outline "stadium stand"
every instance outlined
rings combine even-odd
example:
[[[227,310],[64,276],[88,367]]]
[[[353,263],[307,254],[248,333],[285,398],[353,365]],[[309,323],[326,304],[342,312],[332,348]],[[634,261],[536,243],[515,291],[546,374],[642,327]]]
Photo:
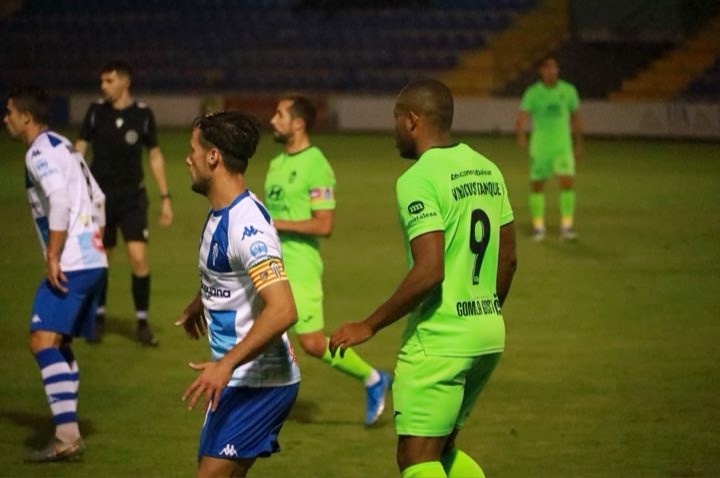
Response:
[[[394,2],[391,8],[357,8],[374,2],[331,2],[291,0],[98,0],[91,2],[78,2],[74,0],[27,0],[19,11],[0,22],[0,42],[14,47],[1,50],[0,88],[29,77],[51,88],[66,91],[96,90],[97,86],[97,69],[110,58],[122,57],[136,65],[135,89],[147,91],[272,90],[313,90],[379,92],[394,92],[412,78],[433,75],[454,68],[463,52],[476,50],[484,46],[488,37],[507,28],[518,13],[533,8],[536,0],[436,0],[420,2]]]

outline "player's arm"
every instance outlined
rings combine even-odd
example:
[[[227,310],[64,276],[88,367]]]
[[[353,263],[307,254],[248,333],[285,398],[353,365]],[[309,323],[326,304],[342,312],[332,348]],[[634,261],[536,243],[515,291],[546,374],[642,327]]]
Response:
[[[168,226],[172,223],[173,215],[171,204],[170,195],[165,172],[165,161],[162,153],[159,147],[156,146],[149,149],[149,161],[151,171],[159,190],[161,198],[161,209],[160,224],[163,226]]]
[[[88,142],[82,139],[78,139],[75,143],[74,146],[75,150],[76,150],[84,157],[86,157],[86,154],[88,150]]]
[[[516,239],[514,221],[504,225],[500,229],[500,237],[498,266],[496,286],[499,301],[501,306],[504,302],[508,294],[515,271],[517,267],[516,246]]]
[[[571,129],[573,138],[573,142],[574,154],[576,159],[581,159],[584,149],[583,128],[581,116],[578,109],[572,111],[570,119],[571,121]]]
[[[262,353],[266,346],[287,331],[297,321],[297,313],[288,280],[278,280],[267,285],[260,290],[259,294],[265,305],[260,314],[256,317],[250,330],[243,340],[237,344],[219,361],[199,364],[188,364],[194,369],[202,372],[200,376],[187,388],[183,395],[183,400],[189,400],[189,408],[191,410],[204,392],[206,396],[205,409],[212,403],[212,411],[216,409],[221,393],[229,381],[233,371],[237,367],[252,360]]]
[[[60,260],[67,236],[67,232],[69,224],[70,210],[70,199],[66,188],[56,188],[48,194],[49,211],[48,209],[49,237],[47,246],[46,267],[47,277],[52,287],[64,293],[69,291],[63,284],[67,283],[67,279],[62,270],[60,264]]]
[[[524,150],[527,148],[528,141],[527,140],[527,127],[530,121],[530,115],[528,111],[520,110],[518,113],[515,124],[515,129],[517,145]]]
[[[321,209],[312,211],[312,217],[307,220],[297,221],[275,220],[273,222],[278,232],[292,233],[296,234],[323,237],[330,237],[334,226],[334,209]]]
[[[185,330],[188,337],[198,340],[202,336],[206,335],[207,331],[207,326],[203,315],[204,311],[200,293],[198,292],[191,302],[183,311],[179,318],[174,323],[175,326],[182,326]]]
[[[341,356],[347,348],[367,341],[380,330],[397,321],[416,307],[428,293],[440,285],[444,279],[444,231],[431,231],[416,237],[410,243],[413,260],[413,265],[391,297],[363,321],[345,324],[335,331],[331,336],[329,348],[333,356],[339,349]]]

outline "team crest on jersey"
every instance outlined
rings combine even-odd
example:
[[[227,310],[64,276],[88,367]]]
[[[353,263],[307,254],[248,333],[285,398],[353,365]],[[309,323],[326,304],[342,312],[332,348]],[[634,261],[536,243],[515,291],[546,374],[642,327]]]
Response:
[[[118,129],[121,128],[124,123],[124,119],[122,118],[116,118],[115,122],[116,126]]]
[[[219,248],[218,243],[214,243],[212,249],[212,263],[214,267],[216,264],[217,259],[219,251]]]
[[[127,144],[133,145],[137,143],[139,137],[138,133],[135,130],[131,129],[126,132],[125,136],[125,140]]]

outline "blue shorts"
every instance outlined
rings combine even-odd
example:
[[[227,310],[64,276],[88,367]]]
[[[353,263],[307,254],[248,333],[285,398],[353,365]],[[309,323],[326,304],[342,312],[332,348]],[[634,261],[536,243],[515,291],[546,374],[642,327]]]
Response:
[[[103,280],[108,271],[104,268],[65,272],[68,282],[64,286],[70,290],[65,294],[52,288],[47,279],[43,280],[37,290],[33,304],[31,318],[30,331],[49,331],[68,336],[78,336],[93,337],[95,322],[95,313],[102,289]]]
[[[265,388],[243,387],[226,387],[222,393],[216,412],[208,410],[200,439],[198,459],[204,456],[223,459],[246,459],[269,456],[280,450],[277,439],[283,424],[296,400],[299,389],[299,383],[291,385]]]

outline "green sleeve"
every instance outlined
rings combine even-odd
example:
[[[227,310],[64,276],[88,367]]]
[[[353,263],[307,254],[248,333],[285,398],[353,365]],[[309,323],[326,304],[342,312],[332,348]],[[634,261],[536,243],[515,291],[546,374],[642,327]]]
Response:
[[[312,166],[308,186],[311,204],[311,210],[320,210],[335,209],[336,204],[335,197],[335,191],[336,181],[334,173],[328,161],[324,156],[319,156]]]
[[[574,86],[570,85],[570,90],[571,92],[569,102],[569,111],[573,112],[574,111],[578,110],[580,105],[580,101],[579,96],[577,90]]]
[[[526,89],[522,96],[520,108],[523,111],[528,112],[532,112],[532,86],[531,88]]]
[[[418,236],[431,231],[444,231],[445,227],[439,207],[437,194],[429,178],[425,178],[414,172],[412,168],[398,179],[396,189],[399,212],[402,226],[405,230],[408,242]]]

